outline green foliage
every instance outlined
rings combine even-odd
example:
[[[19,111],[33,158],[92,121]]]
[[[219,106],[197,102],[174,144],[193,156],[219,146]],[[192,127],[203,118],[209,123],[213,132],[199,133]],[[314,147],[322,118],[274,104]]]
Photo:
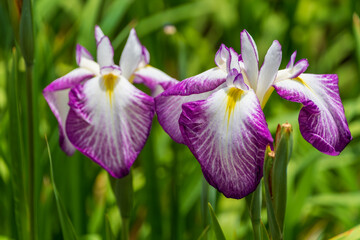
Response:
[[[283,59],[281,67],[285,67],[293,51],[297,50],[298,58],[307,58],[310,64],[307,73],[336,73],[339,77],[339,87],[349,125],[354,139],[339,156],[334,157],[321,154],[302,138],[297,121],[300,105],[285,101],[273,93],[264,110],[269,127],[274,136],[278,124],[288,121],[293,127],[293,148],[292,158],[288,165],[287,207],[284,223],[284,235],[286,239],[328,239],[352,228],[360,222],[359,140],[360,134],[360,66],[358,21],[352,17],[360,14],[360,2],[356,0],[331,1],[294,0],[290,1],[270,0],[219,1],[213,0],[187,0],[182,2],[173,0],[136,1],[132,0],[37,0],[33,2],[34,47],[33,84],[32,96],[34,111],[35,201],[36,222],[38,239],[62,239],[64,219],[72,224],[79,238],[90,239],[119,239],[122,231],[120,214],[106,174],[100,167],[78,152],[69,158],[59,148],[57,123],[41,93],[42,89],[56,78],[64,75],[76,67],[75,56],[76,43],[83,45],[95,56],[94,24],[99,24],[113,42],[117,62],[130,29],[135,27],[141,41],[149,50],[151,57],[150,64],[179,79],[189,77],[215,66],[213,57],[222,42],[240,53],[239,32],[246,28],[258,44],[260,60],[264,56],[272,41],[276,38],[282,44]],[[130,238],[135,239],[193,239],[213,233],[202,223],[201,202],[202,173],[198,163],[186,147],[172,142],[155,119],[150,137],[133,167],[134,207],[130,223]],[[27,224],[26,209],[17,203],[29,200],[24,198],[29,189],[27,179],[28,160],[26,153],[29,146],[25,73],[25,60],[19,56],[13,60],[13,49],[19,54],[19,47],[14,43],[18,37],[20,17],[15,4],[22,1],[0,1],[1,40],[0,54],[0,238],[23,239]],[[218,194],[212,203],[226,239],[251,239],[253,235],[245,200],[232,200]],[[44,135],[49,136],[49,146],[53,162],[53,175],[57,192],[61,197],[63,204],[59,211],[67,209],[68,218],[58,218],[58,198],[54,198],[50,167]],[[173,24],[177,31],[172,35],[163,31],[166,24]],[[261,214],[264,226],[269,229],[268,217],[263,207]]]

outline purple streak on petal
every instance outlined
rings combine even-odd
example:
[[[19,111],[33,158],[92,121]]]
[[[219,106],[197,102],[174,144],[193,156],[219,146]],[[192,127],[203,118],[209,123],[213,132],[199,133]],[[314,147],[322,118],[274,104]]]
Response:
[[[300,77],[305,84],[300,81],[292,79],[281,81],[275,84],[274,87],[280,96],[290,101],[302,103],[303,107],[300,112],[299,117],[299,124],[301,133],[305,139],[321,152],[331,155],[338,155],[352,139],[345,116],[339,93],[338,84],[338,77],[334,74],[323,75],[305,74],[301,74]]]
[[[181,108],[182,104],[190,101],[194,101],[207,98],[213,90],[222,87],[221,85],[226,82],[226,73],[219,68],[214,68],[193,77],[186,79],[171,87],[155,98],[155,105],[159,123],[170,136],[173,140],[179,143],[183,143],[183,139],[179,128],[178,121],[182,110]]]
[[[93,60],[93,57],[92,56],[87,49],[79,44],[77,44],[76,49],[76,61],[78,66],[80,66],[80,62],[82,57],[86,58],[90,60]]]
[[[302,59],[298,61],[293,67],[291,72],[292,72],[291,76],[288,78],[295,78],[297,77],[304,72],[305,72],[309,65],[308,61],[306,60],[308,59]]]
[[[98,46],[98,45],[103,37],[105,36],[101,29],[97,24],[95,27],[95,38],[97,46]]]
[[[294,65],[297,53],[297,51],[294,51],[294,52],[291,56],[290,60],[286,67],[287,68],[292,68]]]
[[[186,144],[190,149],[200,164],[205,177],[209,183],[220,191],[227,197],[240,199],[244,197],[255,190],[262,177],[262,169],[266,145],[273,141],[258,100],[253,91],[250,91],[243,94],[236,104],[233,114],[230,120],[223,117],[227,115],[226,109],[227,89],[222,89],[214,93],[208,99],[183,104],[183,110],[179,120],[180,128]]]
[[[134,83],[140,84],[144,84],[151,90],[152,94],[152,96],[156,96],[162,92],[163,91],[180,82],[176,80],[160,70],[150,66],[146,66],[146,67],[140,69],[134,73],[135,78],[134,79]],[[159,93],[158,91],[158,87],[160,86],[161,88]]]
[[[226,71],[228,68],[228,64],[230,57],[230,53],[228,48],[223,44],[221,44],[221,45],[215,56],[215,62],[218,67],[224,71]]]
[[[235,77],[234,83],[235,87],[236,87],[245,91],[248,91],[249,89],[249,88],[245,82],[244,81],[242,74],[241,73],[239,74]]]
[[[124,78],[120,77],[114,88],[112,101],[109,105],[108,93],[102,87],[102,78],[94,78],[83,85],[79,85],[72,89],[69,95],[70,99],[69,105],[70,109],[66,123],[66,129],[69,139],[77,149],[105,169],[113,176],[119,178],[123,177],[128,174],[130,168],[145,144],[150,131],[152,120],[154,113],[154,99],[136,88]]]
[[[79,84],[84,81],[93,77],[93,73],[85,69],[78,68],[74,70],[62,77],[57,79],[51,83],[43,90],[43,94],[51,110],[55,116],[58,122],[59,126],[59,142],[62,149],[67,155],[71,155],[74,153],[75,149],[69,141],[66,134],[65,129],[65,122],[69,109],[67,104],[69,100],[68,93],[71,88]]]
[[[146,47],[144,46],[142,46],[142,54],[143,58],[142,56],[143,65],[146,66],[148,63],[149,65],[150,59],[150,55]]]

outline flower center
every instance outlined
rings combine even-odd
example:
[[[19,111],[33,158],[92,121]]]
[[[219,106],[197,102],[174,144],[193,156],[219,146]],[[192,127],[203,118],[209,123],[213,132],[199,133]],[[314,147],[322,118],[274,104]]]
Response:
[[[112,95],[114,90],[115,84],[116,79],[117,81],[118,76],[111,73],[104,75],[103,76],[104,84],[106,91],[107,95],[108,94],[110,102],[110,105],[112,102]]]
[[[227,98],[226,111],[228,114],[228,125],[230,120],[231,115],[233,112],[235,108],[237,101],[239,101],[244,91],[240,89],[233,87],[231,88],[230,88],[227,94]]]

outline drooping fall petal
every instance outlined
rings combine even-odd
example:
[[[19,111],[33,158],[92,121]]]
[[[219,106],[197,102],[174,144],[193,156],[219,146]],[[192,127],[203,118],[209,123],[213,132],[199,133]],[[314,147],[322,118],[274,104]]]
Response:
[[[264,156],[266,145],[273,141],[269,131],[259,102],[253,90],[246,91],[232,87],[218,90],[205,100],[196,101],[183,104],[183,110],[179,120],[180,128],[186,144],[190,149],[199,162],[205,177],[209,183],[223,193],[226,197],[237,198],[242,198],[255,190],[262,176],[262,169]]]
[[[300,112],[299,117],[299,124],[301,133],[305,139],[321,152],[331,155],[338,155],[342,151],[352,138],[349,130],[342,103],[340,98],[338,86],[338,77],[334,74],[319,75],[311,74],[300,74],[298,77],[290,79],[279,81],[274,84],[274,88],[281,97],[290,101],[302,103],[303,107]]]
[[[106,76],[96,77],[88,81],[84,85],[79,85],[72,89],[70,93],[70,110],[66,122],[66,129],[69,139],[76,148],[108,171],[113,176],[119,178],[128,174],[129,170],[145,143],[149,133],[154,113],[154,100],[150,97],[136,88],[124,78],[120,76]]]

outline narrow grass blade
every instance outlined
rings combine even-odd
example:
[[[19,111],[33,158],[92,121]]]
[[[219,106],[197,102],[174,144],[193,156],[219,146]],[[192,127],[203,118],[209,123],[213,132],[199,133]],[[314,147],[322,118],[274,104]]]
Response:
[[[217,240],[225,240],[225,237],[220,225],[213,209],[210,203],[208,203],[208,205],[212,221],[212,227],[215,234]]]
[[[60,220],[64,240],[74,240],[78,239],[77,235],[76,234],[72,223],[67,213],[64,205],[59,195],[59,193],[56,187],[54,179],[53,168],[51,154],[47,139],[46,140],[50,164],[50,168],[51,180],[53,187],[56,203]]]
[[[20,112],[20,106],[18,90],[18,57],[16,49],[14,47],[11,73],[8,82],[9,120],[9,124],[8,133],[11,158],[10,162],[11,176],[11,181],[13,190],[14,208],[15,218],[17,230],[15,234],[18,239],[28,239],[29,235],[28,231],[29,219],[28,213],[26,208],[28,202],[26,197],[24,180],[25,172],[23,168],[24,164],[23,136]]]
[[[105,239],[108,240],[114,240],[116,239],[112,231],[110,222],[108,217],[106,214],[105,219],[105,229],[106,227],[105,231],[106,237]]]

